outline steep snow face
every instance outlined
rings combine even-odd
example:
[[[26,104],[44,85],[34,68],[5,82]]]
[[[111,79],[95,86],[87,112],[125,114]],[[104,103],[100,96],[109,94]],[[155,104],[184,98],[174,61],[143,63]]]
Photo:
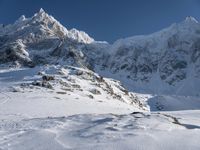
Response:
[[[145,36],[137,36],[118,40],[112,45],[110,50],[108,59],[104,62],[104,66],[113,73],[116,74],[122,74],[128,78],[135,81],[150,82],[156,74],[159,78],[159,80],[163,81],[168,84],[175,86],[181,81],[185,80],[190,77],[194,79],[198,76],[199,78],[199,71],[200,47],[199,43],[200,39],[200,25],[195,19],[191,17],[187,17],[184,21],[178,24],[174,24],[167,28],[158,32]]]
[[[21,38],[25,40],[27,41],[25,42],[31,42],[31,40],[37,40],[45,38],[52,36],[64,37],[68,32],[68,30],[64,27],[57,21],[51,16],[50,17],[47,13],[46,14],[42,8],[41,10],[32,17],[30,18],[25,18],[25,16],[24,15],[19,18],[14,24],[5,26],[1,31],[0,34],[3,35],[10,35],[14,36],[13,39],[14,40],[17,38]]]
[[[72,39],[77,40],[79,41],[77,42],[90,43],[94,42],[94,39],[88,36],[88,34],[82,31],[78,31],[78,30],[74,28],[69,31],[67,36]]]

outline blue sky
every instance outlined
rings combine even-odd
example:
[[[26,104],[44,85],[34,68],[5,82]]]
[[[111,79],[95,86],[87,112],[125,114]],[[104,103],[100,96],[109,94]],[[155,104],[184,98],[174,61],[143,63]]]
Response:
[[[84,31],[97,40],[105,40],[111,43],[117,39],[135,35],[148,34],[159,30],[170,25],[175,22],[179,22],[185,19],[186,16],[194,16],[198,20],[200,20],[200,0],[0,0],[0,23],[7,24],[12,23],[19,17],[23,14],[28,17],[32,16],[36,12],[42,7],[47,12],[52,15],[58,20],[65,26],[69,29],[73,27]]]

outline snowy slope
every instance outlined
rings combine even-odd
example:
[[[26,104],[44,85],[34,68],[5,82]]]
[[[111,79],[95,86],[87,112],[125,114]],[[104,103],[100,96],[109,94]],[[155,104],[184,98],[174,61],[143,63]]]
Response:
[[[13,68],[9,70],[5,68],[0,69],[0,83],[1,87],[0,92],[0,149],[22,150],[37,149],[43,150],[47,149],[52,150],[82,149],[86,150],[91,149],[106,149],[110,150],[135,149],[147,149],[158,150],[162,149],[169,150],[171,149],[184,150],[190,149],[195,150],[199,149],[200,122],[199,97],[171,96],[161,96],[145,95],[137,93],[131,93],[125,90],[117,81],[110,79],[102,78],[89,70],[68,66],[56,66],[43,66],[32,68]],[[145,104],[143,108],[139,105],[138,100],[149,103],[153,112],[146,111]],[[116,95],[121,95],[121,99]]]
[[[0,142],[0,147],[3,149],[18,149],[22,150],[27,149],[36,149],[40,150],[49,149],[56,149],[61,150],[72,149],[83,150],[93,149],[120,150],[125,149],[130,150],[134,149],[141,150],[145,149],[152,150],[161,149],[168,150],[172,149],[177,150],[199,150],[199,126],[194,126],[192,127],[188,124],[189,120],[185,123],[181,124],[176,124],[172,118],[163,114],[154,114],[150,115],[146,114],[138,114],[118,115],[108,114],[106,115],[76,115],[68,117],[56,117],[46,118],[26,119],[13,122],[5,121],[0,124],[0,127],[2,131],[0,134],[2,138]],[[198,119],[199,115],[194,113],[194,119]]]
[[[24,113],[33,117],[38,117],[46,113],[44,117],[51,116],[55,116],[52,114],[58,114],[65,115],[80,113],[93,112],[93,113],[98,112],[105,113],[120,112],[124,109],[131,111],[144,111],[149,109],[145,105],[140,102],[139,97],[133,93],[129,92],[121,86],[119,82],[110,79],[102,78],[94,73],[93,72],[82,69],[75,68],[67,66],[47,66],[45,67],[37,67],[32,69],[28,68],[21,69],[17,69],[6,71],[7,70],[1,71],[0,76],[2,88],[0,93],[1,99],[2,107],[0,111],[1,114],[8,113],[12,114],[15,113],[23,115]],[[49,113],[55,107],[58,111]],[[99,104],[95,107],[92,105]],[[68,108],[68,104],[72,108]],[[27,107],[29,111],[27,113]]]

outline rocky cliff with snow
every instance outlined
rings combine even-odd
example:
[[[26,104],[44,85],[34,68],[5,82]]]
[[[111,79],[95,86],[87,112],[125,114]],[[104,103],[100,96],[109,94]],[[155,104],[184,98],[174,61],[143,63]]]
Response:
[[[21,16],[14,24],[0,27],[0,63],[16,63],[27,66],[35,66],[36,64],[57,63],[58,59],[62,56],[62,59],[70,62],[73,64],[74,62],[79,63],[86,61],[85,57],[78,48],[91,43],[95,41],[89,36],[89,35],[82,31],[79,31],[75,29],[68,30],[63,26],[56,20],[51,16],[46,13],[42,8],[40,11],[30,18],[26,18],[25,16]],[[81,62],[75,62],[79,60]]]
[[[178,24],[174,24],[167,28],[159,32],[150,35],[144,36],[137,36],[125,39],[119,40],[112,45],[110,53],[110,60],[105,64],[110,64],[106,67],[108,67],[115,73],[122,70],[127,73],[128,77],[136,80],[149,81],[152,77],[152,75],[158,73],[161,79],[165,81],[170,84],[174,84],[179,81],[185,79],[189,75],[194,73],[195,77],[199,76],[199,55],[200,49],[199,45],[200,37],[200,25],[193,17],[187,17],[186,20]],[[194,72],[190,69],[194,66]]]
[[[188,17],[182,22],[173,24],[169,27],[153,34],[144,36],[136,36],[116,41],[111,47],[108,55],[103,65],[103,69],[109,70],[113,74],[117,74],[123,78],[126,78],[132,81],[137,86],[142,84],[142,87],[148,89],[147,91],[149,91],[157,93],[170,92],[174,94],[181,94],[188,93],[197,94],[199,90],[200,64],[200,47],[199,43],[200,39],[200,25],[197,20],[192,17]]]

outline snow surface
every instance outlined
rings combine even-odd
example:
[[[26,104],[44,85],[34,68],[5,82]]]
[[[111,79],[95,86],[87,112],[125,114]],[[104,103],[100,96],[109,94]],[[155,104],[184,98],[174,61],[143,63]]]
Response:
[[[149,104],[151,109],[151,112],[140,109],[133,105],[128,104],[119,100],[114,99],[102,91],[100,95],[94,95],[95,99],[91,99],[86,96],[89,89],[93,87],[86,76],[78,76],[73,73],[77,69],[72,67],[49,66],[43,67],[7,69],[3,68],[0,71],[0,83],[1,87],[0,92],[0,149],[3,150],[23,150],[35,149],[42,150],[46,149],[51,150],[78,149],[82,150],[95,149],[106,149],[110,150],[135,149],[140,150],[147,149],[151,150],[162,149],[166,150],[170,149],[183,150],[189,150],[187,149],[198,150],[200,147],[199,143],[200,137],[200,112],[199,97],[163,95],[158,96],[154,95],[134,93],[140,100]],[[54,84],[54,89],[50,89],[42,87],[29,85],[29,83],[42,79],[38,72],[41,74],[56,75],[59,80],[63,75],[67,78],[71,77],[71,81],[78,83],[82,87],[83,91],[78,90],[63,92],[58,83]],[[110,79],[106,79],[111,84],[115,84]],[[55,73],[60,71],[60,76]],[[88,71],[76,68],[80,71]]]

